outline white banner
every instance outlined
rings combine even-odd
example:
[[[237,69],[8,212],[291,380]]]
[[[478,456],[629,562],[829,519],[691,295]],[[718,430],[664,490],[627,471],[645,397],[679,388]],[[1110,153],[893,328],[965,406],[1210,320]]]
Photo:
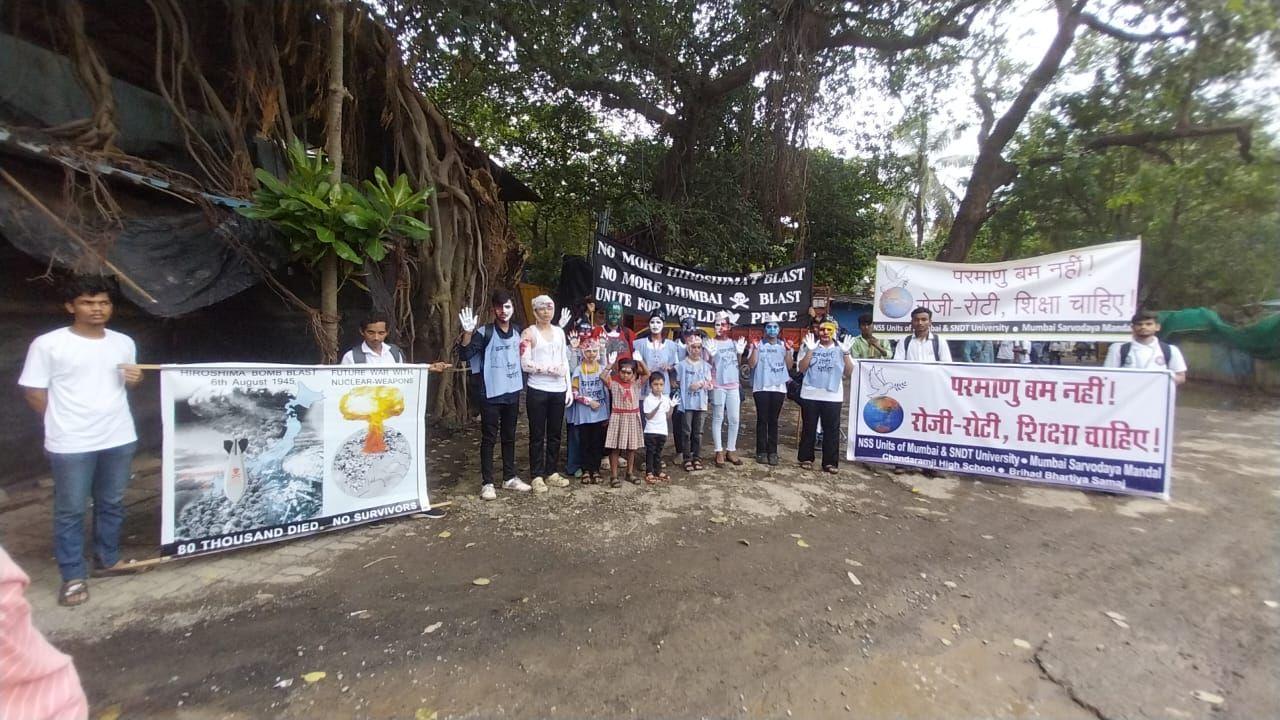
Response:
[[[933,329],[946,339],[994,339],[1124,341],[1130,336],[1130,320],[1136,311],[1141,244],[1139,239],[1094,246],[1021,260],[988,264],[946,263],[878,255],[877,260],[874,318],[876,328],[887,333],[910,333],[910,313],[917,307],[929,308],[933,314]]]
[[[223,363],[163,366],[161,373],[163,437],[161,554],[186,556],[261,544],[415,512],[428,507],[425,463],[427,367],[419,365],[307,366]]]
[[[1054,367],[1006,364],[996,365],[948,364],[863,360],[858,362],[857,382],[851,384],[847,457],[851,460],[878,462],[1135,495],[1169,498],[1175,385],[1169,372],[1085,367]]]

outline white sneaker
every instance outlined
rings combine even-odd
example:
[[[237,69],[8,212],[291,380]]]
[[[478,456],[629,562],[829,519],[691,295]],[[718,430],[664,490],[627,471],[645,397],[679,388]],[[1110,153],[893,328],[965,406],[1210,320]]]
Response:
[[[568,487],[570,483],[568,479],[567,479],[557,472],[549,476],[546,481],[548,485],[560,488]]]
[[[527,486],[532,488],[533,491],[537,493],[544,493],[548,491],[547,486],[542,477],[538,475],[538,477],[533,478],[531,485]]]
[[[527,492],[534,488],[517,477],[513,477],[504,482],[503,487],[506,490],[512,490],[522,492]]]
[[[497,496],[495,486],[491,483],[487,483],[482,485],[480,496],[482,500],[496,500]]]

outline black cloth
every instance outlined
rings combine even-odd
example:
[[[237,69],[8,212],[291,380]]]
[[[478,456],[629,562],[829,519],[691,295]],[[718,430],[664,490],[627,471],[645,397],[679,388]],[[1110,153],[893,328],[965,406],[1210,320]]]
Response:
[[[557,471],[562,429],[564,426],[565,392],[549,392],[530,387],[526,391],[526,403],[529,426],[530,450],[530,471],[532,478],[545,477]]]
[[[707,411],[701,410],[684,410],[680,430],[683,446],[683,457],[686,462],[699,459],[702,439]]]
[[[604,444],[607,427],[607,420],[598,422],[573,425],[579,435],[578,444],[582,471],[589,473],[599,473],[604,453]]]
[[[756,455],[763,455],[777,454],[779,438],[778,433],[780,414],[786,398],[786,393],[757,391],[753,393],[757,413],[756,422]]]
[[[516,476],[515,463],[515,448],[516,426],[518,418],[518,404],[481,402],[482,427],[481,450],[481,466],[482,484],[493,484],[493,450],[500,437],[503,463],[503,480],[509,479]]]
[[[800,462],[813,461],[815,457],[817,426],[820,418],[824,433],[822,452],[822,468],[837,467],[841,448],[839,438],[840,419],[842,407],[842,403],[838,401],[822,401],[807,399],[801,399],[802,429],[800,445],[797,458]]]
[[[677,456],[682,456],[684,451],[684,441],[682,432],[684,411],[677,406],[674,410],[671,416],[671,427],[673,428],[674,446]],[[673,371],[672,375],[674,379],[675,374]],[[678,394],[673,392],[673,395]]]
[[[657,475],[661,470],[661,453],[665,445],[666,439],[666,434],[652,433],[644,433],[645,451],[645,468],[647,473]]]

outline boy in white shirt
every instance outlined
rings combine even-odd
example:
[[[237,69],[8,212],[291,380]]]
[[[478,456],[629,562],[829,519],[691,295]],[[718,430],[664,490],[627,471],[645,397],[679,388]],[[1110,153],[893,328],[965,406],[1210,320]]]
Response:
[[[1172,373],[1176,384],[1185,383],[1187,366],[1178,347],[1160,341],[1157,337],[1160,327],[1156,313],[1149,311],[1140,311],[1134,315],[1131,321],[1132,341],[1125,343],[1113,343],[1110,347],[1104,363],[1104,367],[1122,367],[1142,369],[1163,369]]]
[[[64,606],[78,605],[89,599],[84,547],[83,521],[90,496],[94,501],[94,576],[120,572],[119,539],[125,515],[123,501],[137,439],[126,390],[139,384],[143,374],[136,364],[136,346],[130,337],[105,328],[114,310],[107,283],[99,278],[82,278],[67,285],[64,308],[73,317],[72,325],[38,336],[30,346],[19,382],[27,402],[44,419],[45,448],[54,482],[54,549],[63,582],[57,600]]]
[[[645,483],[652,484],[669,481],[670,475],[661,471],[660,459],[669,431],[669,418],[679,401],[678,396],[668,396],[665,391],[665,379],[662,372],[656,371],[650,374],[648,382],[650,392],[643,398],[642,409],[644,424],[644,437],[646,457],[646,468]]]

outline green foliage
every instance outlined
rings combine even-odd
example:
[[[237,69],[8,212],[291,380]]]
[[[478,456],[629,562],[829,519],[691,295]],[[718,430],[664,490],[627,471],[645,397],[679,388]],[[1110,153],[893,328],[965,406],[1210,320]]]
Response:
[[[381,168],[375,168],[373,182],[364,181],[363,190],[345,182],[335,186],[331,182],[332,166],[320,151],[310,152],[296,139],[288,145],[289,174],[283,181],[261,168],[254,173],[261,187],[253,194],[253,205],[238,210],[244,217],[269,222],[282,233],[294,258],[315,266],[330,253],[350,265],[360,266],[366,259],[375,262],[383,260],[395,242],[423,242],[430,236],[430,227],[418,217],[425,210],[431,189],[413,190],[404,174],[391,183]]]

